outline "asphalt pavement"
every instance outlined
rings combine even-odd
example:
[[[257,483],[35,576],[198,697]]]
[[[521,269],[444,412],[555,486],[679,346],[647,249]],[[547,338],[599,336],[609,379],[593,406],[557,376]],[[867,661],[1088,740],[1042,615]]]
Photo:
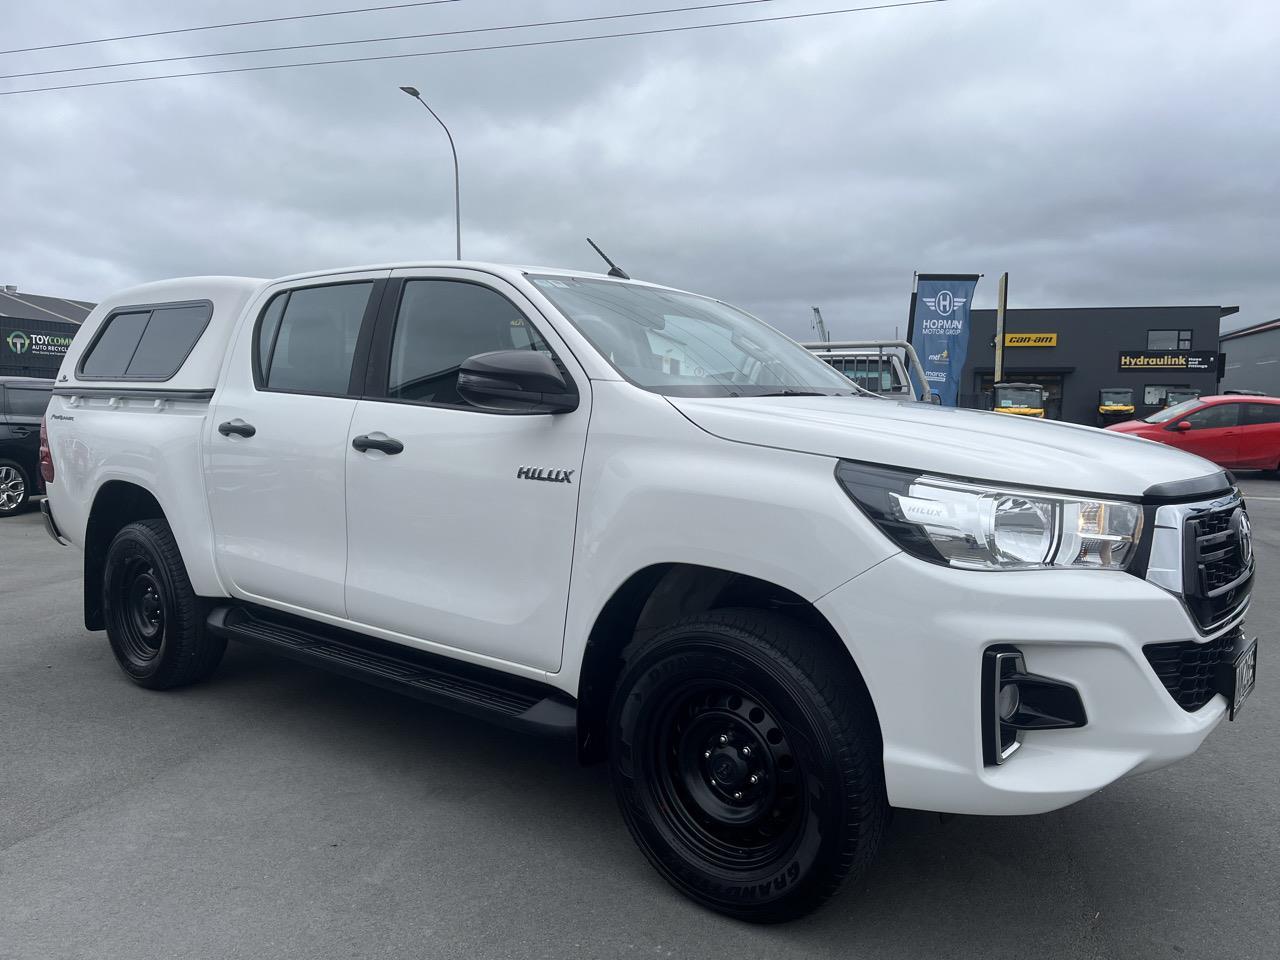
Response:
[[[1260,572],[1249,629],[1261,635],[1260,682],[1237,723],[1222,725],[1195,756],[1170,768],[1125,780],[1059,813],[1023,818],[955,818],[899,810],[877,863],[866,878],[812,917],[781,927],[757,928],[709,914],[671,891],[636,851],[616,811],[604,768],[580,768],[567,750],[234,645],[211,683],[160,694],[132,686],[116,668],[103,634],[82,629],[79,554],[49,541],[35,512],[0,522],[0,958],[255,958],[604,958],[608,957],[777,958],[1275,958],[1280,946],[1280,661],[1273,654],[1280,610],[1280,481],[1246,478]]]

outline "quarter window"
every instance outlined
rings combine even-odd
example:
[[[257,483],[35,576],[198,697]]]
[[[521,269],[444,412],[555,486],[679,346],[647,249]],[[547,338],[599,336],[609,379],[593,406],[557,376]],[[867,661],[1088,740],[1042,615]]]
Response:
[[[457,392],[457,375],[463,362],[474,355],[501,350],[551,350],[517,306],[493,289],[468,282],[441,280],[410,280],[404,287],[393,333],[387,394],[390,398],[421,403],[471,407]]]
[[[297,289],[276,295],[260,319],[257,343],[262,384],[269,390],[328,395],[346,395],[349,390],[353,360],[362,323],[374,283],[369,281]]]
[[[1232,427],[1237,426],[1240,404],[1232,403],[1222,403],[1211,406],[1205,407],[1183,418],[1190,423],[1194,430]]]
[[[1147,349],[1152,350],[1190,350],[1192,341],[1192,330],[1184,330],[1170,329],[1168,330],[1149,330]]]
[[[90,379],[167,380],[177,373],[207,326],[213,309],[209,303],[202,302],[129,309],[109,316],[80,363],[79,376]]]

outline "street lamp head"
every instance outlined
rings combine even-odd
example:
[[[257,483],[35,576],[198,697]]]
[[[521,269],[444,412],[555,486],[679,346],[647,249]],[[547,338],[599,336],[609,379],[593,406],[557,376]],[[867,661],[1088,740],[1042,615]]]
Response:
[[[420,97],[420,93],[415,87],[409,86],[401,86],[400,89],[407,94],[416,99]]]

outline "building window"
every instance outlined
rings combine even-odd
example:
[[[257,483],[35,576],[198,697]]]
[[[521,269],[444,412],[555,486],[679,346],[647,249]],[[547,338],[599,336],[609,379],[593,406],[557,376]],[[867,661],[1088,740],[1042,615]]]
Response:
[[[1164,407],[1169,392],[1185,395],[1177,397],[1178,403],[1188,398],[1185,394],[1189,392],[1191,388],[1187,384],[1171,385],[1155,385],[1149,384],[1144,387],[1143,396],[1144,405],[1151,406]]]
[[[1192,330],[1169,330],[1149,330],[1147,349],[1152,350],[1190,350],[1192,342]]]

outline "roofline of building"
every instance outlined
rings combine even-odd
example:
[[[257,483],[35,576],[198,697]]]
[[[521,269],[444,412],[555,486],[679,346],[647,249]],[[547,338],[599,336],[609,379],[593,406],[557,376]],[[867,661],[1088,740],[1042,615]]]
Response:
[[[1239,312],[1240,307],[1209,304],[1165,305],[1096,306],[1086,307],[1010,307],[1006,312],[1011,313],[1034,311],[1048,313],[1054,312],[1067,313],[1136,311],[1198,309],[1196,310],[1210,309],[1219,311],[1219,320]],[[973,313],[995,313],[997,308],[974,308]]]
[[[1267,321],[1263,321],[1258,323],[1221,334],[1219,338],[1220,342],[1226,340],[1232,339],[1247,335],[1263,332],[1270,329],[1280,327],[1280,318]]]

